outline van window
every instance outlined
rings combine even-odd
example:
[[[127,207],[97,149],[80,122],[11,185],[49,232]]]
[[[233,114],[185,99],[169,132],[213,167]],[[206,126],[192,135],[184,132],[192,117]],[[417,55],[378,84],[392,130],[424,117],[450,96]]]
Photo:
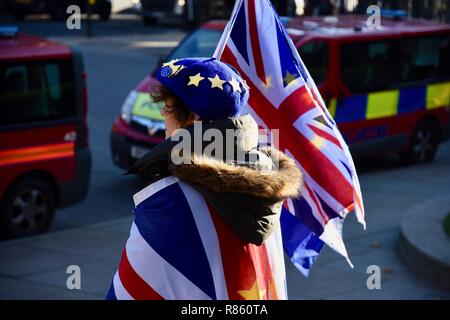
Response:
[[[43,61],[41,62],[9,62],[0,64],[0,125],[10,125],[41,122],[73,118],[77,117],[75,87],[73,69],[71,61]]]
[[[319,84],[325,81],[327,75],[328,65],[328,43],[321,41],[314,41],[305,44],[299,48],[299,52],[300,56],[312,77],[315,82]]]
[[[219,41],[222,34],[222,32],[218,30],[208,29],[204,29],[200,28],[195,31],[186,38],[165,60],[168,61],[175,59],[191,56],[196,57],[207,57],[212,56]]]
[[[450,79],[450,65],[447,58],[450,54],[450,35],[434,36],[398,39],[373,42],[348,43],[342,45],[341,54],[341,77],[352,93],[359,93],[395,89],[410,85],[419,85],[432,82],[444,81]]]

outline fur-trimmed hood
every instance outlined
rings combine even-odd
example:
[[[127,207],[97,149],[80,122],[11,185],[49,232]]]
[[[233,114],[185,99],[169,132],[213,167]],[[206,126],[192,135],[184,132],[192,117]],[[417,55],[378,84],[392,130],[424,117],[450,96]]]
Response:
[[[204,196],[207,201],[244,242],[260,245],[271,233],[278,224],[282,204],[286,198],[294,198],[299,195],[302,184],[302,174],[292,159],[273,148],[257,149],[258,126],[251,116],[247,115],[236,118],[231,118],[207,123],[203,129],[216,128],[222,131],[226,129],[242,130],[235,144],[235,148],[257,160],[238,163],[235,159],[205,157],[194,152],[183,155],[184,160],[182,164],[174,164],[170,159],[170,155],[176,143],[169,139],[153,149],[128,170],[128,173],[136,173],[152,182],[168,175],[173,175],[192,185],[199,192]]]
[[[212,158],[197,156],[192,156],[188,164],[170,165],[169,169],[173,175],[183,180],[199,184],[217,193],[229,193],[246,194],[265,199],[276,199],[279,201],[288,198],[296,198],[299,194],[302,180],[300,171],[293,161],[281,152],[272,148],[266,148],[259,151],[270,160],[270,167],[266,168],[255,168],[243,165],[235,165],[223,162]],[[278,162],[278,166],[274,165]]]

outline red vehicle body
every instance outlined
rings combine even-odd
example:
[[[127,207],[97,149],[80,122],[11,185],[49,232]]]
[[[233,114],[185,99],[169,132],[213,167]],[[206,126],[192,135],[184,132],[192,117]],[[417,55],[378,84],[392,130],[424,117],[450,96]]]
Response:
[[[389,152],[398,152],[406,163],[416,163],[430,161],[434,158],[439,143],[449,138],[450,104],[450,65],[447,58],[450,54],[450,25],[412,20],[382,19],[382,28],[375,30],[366,29],[365,24],[367,17],[350,15],[336,18],[313,17],[293,18],[284,21],[291,38],[318,87],[332,115],[336,121],[353,154],[362,155],[383,154]],[[146,150],[164,139],[162,119],[154,113],[139,112],[146,106],[150,109],[158,109],[148,99],[148,92],[157,82],[151,74],[143,80],[128,98],[122,109],[122,113],[113,124],[111,136],[111,148],[114,162],[121,167],[127,167]],[[189,56],[211,56],[225,25],[226,21],[213,21],[205,24],[186,38],[165,60]],[[199,39],[196,46],[192,44],[194,36]],[[141,117],[151,119],[146,126]],[[216,38],[210,35],[215,32]]]
[[[88,144],[87,117],[87,95],[83,62],[81,54],[66,46],[36,37],[23,34],[17,34],[13,36],[0,38],[0,108],[1,112],[0,121],[0,237],[13,237],[45,231],[49,226],[52,220],[54,208],[70,205],[83,199],[88,191],[91,163],[91,156]]]

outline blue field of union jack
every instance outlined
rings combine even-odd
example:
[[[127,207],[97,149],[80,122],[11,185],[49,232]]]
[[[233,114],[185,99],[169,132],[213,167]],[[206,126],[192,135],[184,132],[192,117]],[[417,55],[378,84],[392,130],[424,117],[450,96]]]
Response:
[[[135,207],[134,211],[135,217],[118,269],[114,277],[107,296],[108,299],[131,300],[163,299],[168,300],[221,300],[230,299],[234,300],[287,299],[287,292],[281,233],[280,227],[260,246],[245,243],[230,229],[203,197],[190,186],[174,177],[167,177],[150,185],[134,195]]]

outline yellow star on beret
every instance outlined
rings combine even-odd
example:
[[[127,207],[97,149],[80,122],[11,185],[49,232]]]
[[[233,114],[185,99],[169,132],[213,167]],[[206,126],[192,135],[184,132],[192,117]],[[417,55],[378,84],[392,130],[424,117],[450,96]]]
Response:
[[[174,59],[170,61],[162,64],[163,67],[168,66],[173,66],[177,61],[178,63],[179,59]]]
[[[187,67],[183,65],[176,65],[175,67],[177,68],[172,74],[171,76],[175,76],[176,75],[185,68]]]
[[[223,85],[226,81],[223,80],[219,78],[220,77],[216,74],[214,78],[212,78],[208,77],[208,78],[211,83],[211,88],[218,88],[222,90],[223,90]]]
[[[232,86],[233,90],[233,92],[242,92],[240,86],[239,82],[234,78],[232,78],[232,80],[227,82]]]
[[[189,76],[189,84],[188,82],[187,86],[195,85],[194,86],[198,87],[200,82],[205,79],[205,78],[200,75],[200,73],[199,73],[194,76]]]
[[[179,59],[175,59],[163,64],[162,67],[168,67],[171,69],[171,73],[170,75],[171,77],[177,74],[186,67],[182,65],[175,65],[175,63],[179,61]]]

